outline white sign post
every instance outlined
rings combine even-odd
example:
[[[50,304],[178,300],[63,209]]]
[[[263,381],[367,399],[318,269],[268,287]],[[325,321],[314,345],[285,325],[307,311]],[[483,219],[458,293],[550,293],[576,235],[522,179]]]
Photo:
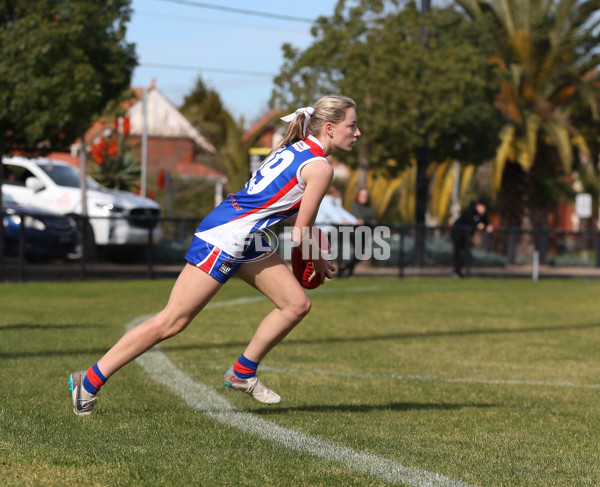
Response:
[[[592,198],[591,194],[587,193],[580,193],[576,195],[575,206],[576,214],[579,219],[587,219],[592,217]],[[587,261],[588,255],[588,248],[585,242],[585,237],[586,229],[584,225],[581,225],[580,228],[584,233],[584,245],[583,256]],[[590,234],[590,242],[592,238]],[[588,226],[588,230],[590,230]]]
[[[592,198],[591,194],[587,193],[580,193],[576,195],[575,206],[577,218],[591,218],[592,214]]]

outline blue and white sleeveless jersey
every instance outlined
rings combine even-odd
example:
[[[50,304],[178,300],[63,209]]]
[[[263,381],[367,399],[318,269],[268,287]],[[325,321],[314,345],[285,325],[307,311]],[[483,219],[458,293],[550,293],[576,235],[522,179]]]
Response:
[[[281,149],[270,155],[254,173],[243,189],[234,194],[229,194],[227,198],[204,218],[198,227],[195,236],[217,247],[235,258],[242,258],[250,234],[258,230],[264,229],[296,213],[298,209],[306,186],[300,175],[301,170],[306,164],[318,160],[326,160],[322,146],[317,139],[309,135],[306,139]]]

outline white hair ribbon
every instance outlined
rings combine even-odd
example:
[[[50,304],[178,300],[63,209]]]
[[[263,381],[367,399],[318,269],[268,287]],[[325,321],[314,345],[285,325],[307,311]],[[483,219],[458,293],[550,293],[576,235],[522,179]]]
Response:
[[[306,135],[306,129],[309,121],[311,117],[314,113],[314,107],[303,107],[298,109],[292,113],[280,118],[281,120],[286,122],[290,122],[295,119],[295,117],[301,113],[305,113],[305,119],[303,127],[303,137],[307,136]]]

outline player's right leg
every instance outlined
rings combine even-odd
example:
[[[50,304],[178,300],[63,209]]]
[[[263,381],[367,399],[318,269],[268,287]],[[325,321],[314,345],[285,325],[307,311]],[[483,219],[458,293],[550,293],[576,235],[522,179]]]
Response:
[[[97,399],[96,395],[89,392],[82,386],[86,376],[86,370],[72,373],[69,378],[69,385],[72,398],[73,410],[78,415],[83,416],[91,414]]]

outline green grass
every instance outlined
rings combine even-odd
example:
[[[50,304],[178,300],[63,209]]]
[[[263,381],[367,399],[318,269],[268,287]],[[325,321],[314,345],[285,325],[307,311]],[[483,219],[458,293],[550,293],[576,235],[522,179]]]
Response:
[[[266,299],[237,305],[235,299],[259,294],[234,278],[213,301],[232,304],[205,309],[184,333],[162,344],[161,350],[180,371],[215,390],[236,408],[298,433],[477,486],[600,486],[600,326],[599,309],[600,281],[546,280],[535,283],[527,280],[373,279],[334,280],[310,294],[314,309],[295,331],[263,361],[261,379],[283,397],[281,405],[266,407],[222,386],[222,374],[240,354],[261,318],[271,309]],[[188,406],[181,397],[156,382],[138,363],[129,364],[107,382],[93,417],[81,418],[72,414],[67,386],[68,373],[91,366],[123,333],[126,325],[136,318],[159,311],[168,297],[172,281],[0,284],[0,474],[2,485],[35,485],[372,486],[388,485],[385,481],[334,461],[284,448],[281,444],[240,431]]]

